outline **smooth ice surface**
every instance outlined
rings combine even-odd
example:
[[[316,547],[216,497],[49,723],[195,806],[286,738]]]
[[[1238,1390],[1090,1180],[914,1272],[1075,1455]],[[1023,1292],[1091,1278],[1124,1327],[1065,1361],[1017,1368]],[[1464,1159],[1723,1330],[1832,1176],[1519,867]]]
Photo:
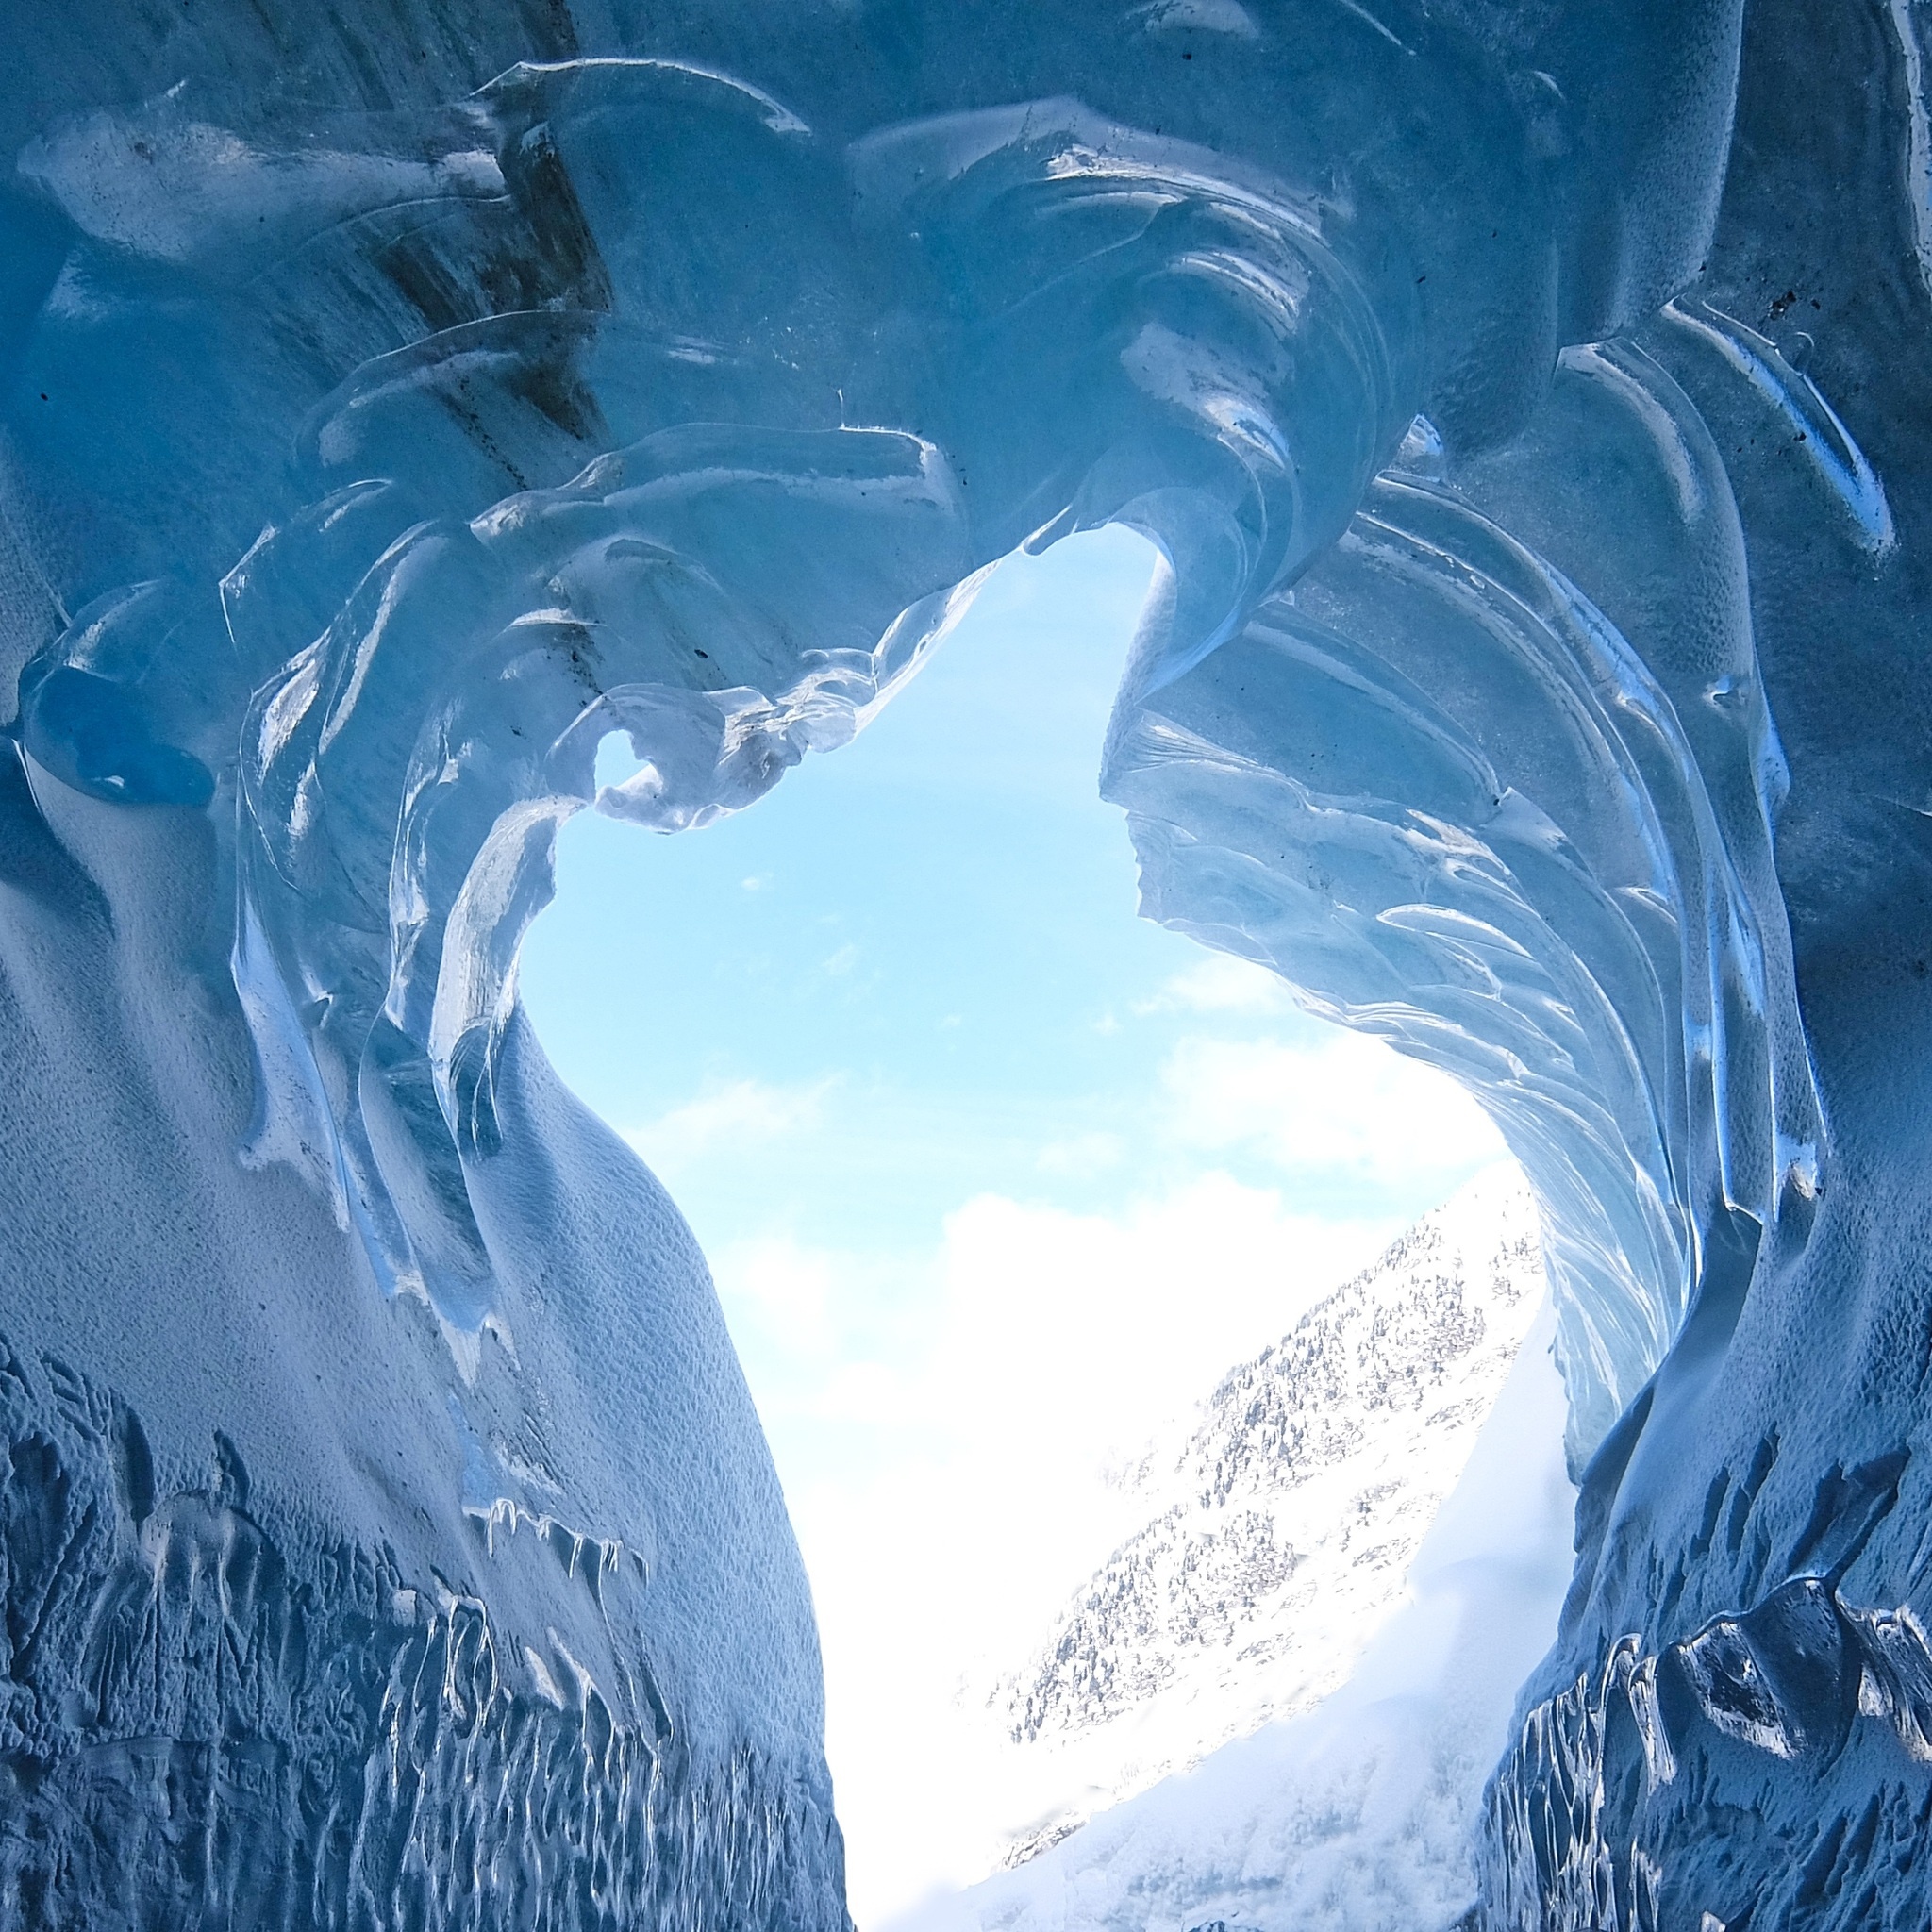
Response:
[[[584,805],[664,833],[753,804],[807,754],[841,746],[955,625],[991,562],[1079,528],[1123,523],[1164,554],[1103,756],[1103,791],[1127,810],[1153,916],[1278,971],[1308,1006],[1456,1073],[1489,1108],[1541,1195],[1580,1499],[1575,1585],[1489,1794],[1478,1856],[1483,1914],[1500,1925],[1924,1922],[1932,1664],[1924,1638],[1928,1204],[1917,1149],[1929,1052],[1925,547],[1932,283],[1923,9],[1906,1],[1072,0],[1061,6],[485,0],[207,0],[189,10],[87,0],[10,19],[0,75],[0,543],[5,1123],[8,1909],[112,1920],[129,1887],[177,1922],[841,1924],[809,1604],[703,1261],[656,1183],[557,1087],[516,1005],[517,947],[548,891],[556,825]],[[640,770],[599,788],[596,750],[624,731]]]
[[[555,824],[592,797],[597,741],[625,729],[645,769],[595,795],[604,811],[665,831],[751,803],[807,750],[839,745],[957,618],[977,569],[1010,547],[1113,519],[1145,533],[1170,558],[1116,717],[1106,786],[1133,814],[1154,913],[1287,967],[1313,1002],[1449,1064],[1486,1092],[1548,1199],[1580,1456],[1661,1357],[1719,1202],[1765,1217],[1819,1141],[1767,841],[1780,768],[1741,625],[1735,519],[1666,366],[1640,348],[1576,351],[1533,423],[1560,341],[1639,322],[1700,258],[1723,146],[1735,22],[1706,0],[1652,74],[1641,25],[1618,16],[1623,65],[1566,26],[1516,83],[1476,29],[1313,7],[1274,25],[1282,52],[1257,59],[1248,15],[1059,10],[991,43],[959,13],[927,40],[870,28],[875,59],[833,63],[808,15],[658,28],[688,48],[514,63],[441,99],[386,78],[355,131],[325,100],[347,48],[317,25],[282,104],[247,84],[259,42],[192,33],[170,56],[209,64],[141,107],[87,101],[25,127],[15,173],[34,233],[21,381],[25,529],[93,520],[71,590],[22,558],[20,591],[52,632],[20,671],[21,742],[46,771],[99,799],[199,808],[234,786],[237,983],[269,1079],[250,1158],[305,1169],[357,1228],[377,1275],[473,1336],[493,1312],[490,1259],[461,1164],[496,1144],[495,1069],[513,1008],[516,945],[544,893]],[[1554,558],[1496,526],[1524,461],[1547,478],[1582,448],[1621,468],[1618,513],[1589,495],[1559,526],[1610,586],[1672,545],[1683,561],[1647,660]],[[1446,490],[1440,447],[1493,448],[1514,430],[1515,471]],[[1742,356],[1722,325],[1687,309],[1658,346]],[[1255,814],[1291,835],[1285,858],[1243,844]],[[1294,733],[1319,735],[1335,768],[1317,783]],[[423,35],[398,23],[382,58],[407,64]],[[491,21],[443,51],[487,61]],[[758,79],[706,58],[722,32]],[[1621,237],[1602,260],[1585,213]]]

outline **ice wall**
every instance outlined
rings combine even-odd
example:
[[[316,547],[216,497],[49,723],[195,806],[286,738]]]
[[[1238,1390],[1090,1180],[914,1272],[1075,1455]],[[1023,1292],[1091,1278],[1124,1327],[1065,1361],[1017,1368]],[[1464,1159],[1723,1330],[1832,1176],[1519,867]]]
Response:
[[[1166,556],[1105,752],[1104,788],[1128,809],[1152,913],[1274,966],[1318,1008],[1455,1071],[1490,1105],[1542,1196],[1584,1511],[1571,1612],[1494,1789],[1486,1880],[1498,1924],[1781,1923],[1802,1909],[1914,1917],[1932,1667],[1913,1612],[1928,1505],[1913,1434],[1929,1354],[1914,1108],[1924,1091],[1927,783],[1921,608],[1932,161],[1915,0],[1068,0],[1054,6],[362,0],[76,4],[9,19],[0,77],[0,706],[12,714],[1,812],[8,1699],[3,1883],[15,1910],[112,1923],[136,1872],[179,1922],[501,1923],[837,1925],[841,1917],[807,1591],[701,1262],[656,1186],[556,1089],[517,1015],[514,965],[561,818],[591,802],[597,740],[625,731],[645,770],[594,803],[663,832],[752,803],[807,751],[841,743],[943,634],[984,565],[1082,525],[1127,522]]]

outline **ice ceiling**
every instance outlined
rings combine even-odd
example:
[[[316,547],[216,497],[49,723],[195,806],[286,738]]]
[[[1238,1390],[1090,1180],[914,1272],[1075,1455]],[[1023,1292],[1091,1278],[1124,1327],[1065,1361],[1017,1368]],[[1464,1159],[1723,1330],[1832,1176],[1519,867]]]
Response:
[[[1932,233],[1920,16],[1910,0],[1629,0],[768,5],[83,4],[10,25],[0,204],[0,675],[18,696],[4,805],[12,1275],[0,1275],[14,1374],[13,1727],[38,1792],[140,1735],[223,1816],[223,1750],[250,1697],[271,1857],[181,1854],[128,1769],[0,1842],[0,1887],[107,1902],[137,1840],[195,1908],[344,1924],[838,1924],[837,1845],[816,1748],[816,1657],[783,1514],[696,1257],[669,1208],[550,1082],[516,1008],[517,946],[548,894],[555,828],[585,804],[668,833],[758,801],[803,754],[842,744],[941,640],[994,560],[1109,521],[1144,532],[1164,558],[1105,748],[1102,789],[1127,810],[1150,914],[1277,969],[1314,1008],[1454,1072],[1491,1108],[1543,1199],[1576,1465],[1590,1463],[1572,1614],[1497,1786],[1482,1881],[1497,1924],[1732,1922],[1825,1844],[1911,1921],[1910,1821],[1932,1753],[1932,1663],[1909,1609],[1926,1507],[1912,1435],[1928,1345],[1914,1111],[1924,1079],[1929,708],[1920,629]],[[595,746],[618,730],[645,769],[598,793]],[[1709,1851],[1720,1802],[1776,1850]],[[225,1565],[252,1536],[247,1607]]]

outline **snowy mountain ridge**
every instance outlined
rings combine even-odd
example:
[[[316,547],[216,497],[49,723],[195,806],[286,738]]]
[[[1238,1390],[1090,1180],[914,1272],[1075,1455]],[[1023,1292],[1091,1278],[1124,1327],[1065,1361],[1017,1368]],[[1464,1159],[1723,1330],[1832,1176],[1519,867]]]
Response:
[[[1570,1577],[1574,1502],[1563,1451],[1564,1394],[1549,1348],[1557,1324],[1545,1298],[1450,1493],[1409,1566],[1400,1606],[1354,1659],[1346,1682],[1313,1707],[1225,1743],[1196,1765],[1102,1810],[1078,1830],[1066,1819],[1006,1869],[892,1920],[887,1932],[1453,1932],[1471,1924],[1478,1889],[1473,1851],[1486,1777],[1510,1733],[1517,1684],[1549,1645]]]
[[[1146,1502],[1148,1516],[1066,1605],[1039,1651],[998,1679],[986,1701],[1016,1748],[1064,1759],[1068,1786],[1088,1795],[1012,1839],[1004,1862],[1024,1863],[1105,1807],[1270,1722],[1308,1709],[1345,1679],[1366,1642],[1403,1601],[1409,1561],[1462,1469],[1543,1298],[1535,1205],[1513,1166],[1485,1172],[1401,1237],[1375,1263],[1317,1304],[1284,1339],[1231,1371],[1186,1422],[1131,1463],[1121,1480]]]

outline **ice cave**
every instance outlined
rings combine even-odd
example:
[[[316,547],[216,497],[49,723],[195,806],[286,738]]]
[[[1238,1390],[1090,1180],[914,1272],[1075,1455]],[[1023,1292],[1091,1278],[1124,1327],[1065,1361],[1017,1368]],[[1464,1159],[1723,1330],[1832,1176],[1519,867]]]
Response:
[[[518,1002],[517,962],[564,820],[587,807],[661,835],[785,804],[786,772],[848,742],[938,647],[1001,558],[1118,524],[1161,557],[1108,726],[1098,782],[1132,831],[1145,915],[1281,975],[1306,1008],[1453,1074],[1488,1109],[1536,1191],[1578,1500],[1570,1592],[1480,1791],[1448,1931],[1918,1929],[1932,1922],[1931,1191],[1913,1149],[1932,1088],[1932,668],[1912,650],[1932,593],[1932,11],[1910,0],[8,0],[0,178],[0,1922],[25,1927],[841,1931],[848,1923],[810,1601],[778,1487],[696,1242],[654,1175],[552,1074]],[[1123,1932],[1226,1924],[1204,1872],[1198,1919],[1108,1907]],[[597,748],[618,734],[637,770],[600,788]]]

